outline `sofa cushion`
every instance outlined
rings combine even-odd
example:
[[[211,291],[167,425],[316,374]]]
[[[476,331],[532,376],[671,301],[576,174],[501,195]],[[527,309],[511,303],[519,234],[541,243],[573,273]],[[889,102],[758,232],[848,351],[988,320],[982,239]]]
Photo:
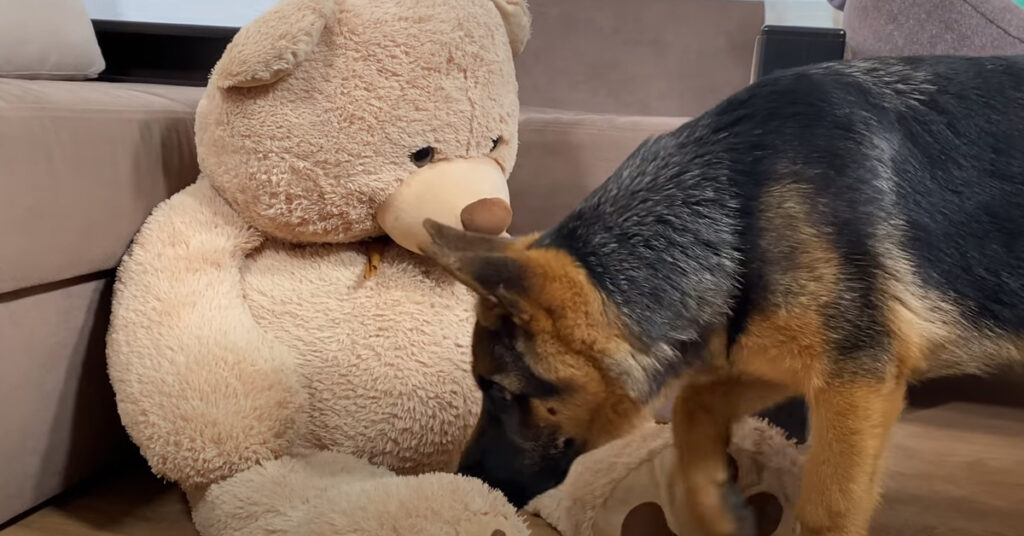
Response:
[[[39,79],[78,80],[94,78],[104,69],[104,61],[86,7],[82,0],[0,0],[0,77]]]
[[[765,5],[762,1],[728,0],[548,0],[529,3],[533,19],[532,36],[517,64],[521,101],[526,105],[560,109],[642,116],[649,115],[696,116],[749,83],[756,39],[764,22]]]
[[[111,278],[86,277],[67,282],[58,288],[47,287],[28,289],[0,297],[0,367],[0,465],[0,527],[10,518],[62,491],[104,466],[137,452],[131,445],[118,417],[113,392],[106,374],[104,343],[110,311]],[[52,533],[67,534],[54,528]],[[9,534],[0,528],[0,534]]]
[[[685,122],[684,118],[672,117],[600,115],[524,107],[521,115],[519,136],[520,140],[519,156],[509,183],[511,201],[514,213],[511,233],[522,234],[545,229],[555,224],[578,204],[589,193],[608,178],[624,159],[645,139],[653,135],[675,129]]]
[[[851,58],[904,55],[952,54],[977,56],[1024,53],[1024,11],[1011,0],[909,0],[901,2],[886,0],[846,0],[843,19]]]
[[[193,116],[203,88],[95,82],[35,81],[0,78],[0,279],[0,293],[113,268],[142,222],[156,204],[196,179],[198,173],[193,137]]]

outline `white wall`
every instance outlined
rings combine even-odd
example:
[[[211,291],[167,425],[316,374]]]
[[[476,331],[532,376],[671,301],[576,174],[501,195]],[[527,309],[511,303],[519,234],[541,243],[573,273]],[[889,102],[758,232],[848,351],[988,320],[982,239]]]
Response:
[[[91,17],[104,19],[230,26],[241,26],[274,4],[277,0],[84,0]]]
[[[837,11],[825,0],[764,0],[766,24],[800,26],[827,27],[841,27],[841,13]]]

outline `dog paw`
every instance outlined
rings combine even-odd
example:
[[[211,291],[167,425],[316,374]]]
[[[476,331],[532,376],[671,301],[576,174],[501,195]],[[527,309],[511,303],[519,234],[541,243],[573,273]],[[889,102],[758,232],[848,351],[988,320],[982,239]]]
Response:
[[[708,536],[755,536],[753,517],[743,497],[731,486],[710,481],[706,481],[699,483],[689,482],[686,492],[688,507],[692,517],[701,531]]]

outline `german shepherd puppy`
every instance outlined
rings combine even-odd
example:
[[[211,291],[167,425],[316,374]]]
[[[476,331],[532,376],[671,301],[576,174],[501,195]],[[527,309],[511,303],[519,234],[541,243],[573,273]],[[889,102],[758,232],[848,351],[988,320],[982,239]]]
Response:
[[[672,132],[645,140],[610,177],[557,226],[541,234],[513,240],[479,236],[425,221],[433,242],[425,251],[480,295],[473,347],[473,370],[485,397],[479,422],[460,469],[493,484],[518,505],[562,481],[573,458],[629,431],[668,383],[681,377],[673,420],[681,504],[708,535],[734,535],[740,530],[723,491],[727,478],[725,450],[733,421],[797,394],[807,398],[812,431],[797,514],[803,536],[865,536],[880,492],[880,462],[890,429],[902,410],[908,382],[943,374],[983,373],[1003,362],[1021,361],[1024,338],[1024,57],[905,57],[829,63],[765,77]]]

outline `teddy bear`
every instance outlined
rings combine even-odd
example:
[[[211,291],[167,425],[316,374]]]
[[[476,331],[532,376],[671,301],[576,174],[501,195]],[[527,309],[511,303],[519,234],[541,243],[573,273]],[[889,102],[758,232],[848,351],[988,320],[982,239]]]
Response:
[[[188,498],[195,525],[202,535],[438,534],[527,536],[527,526],[511,504],[481,481],[452,474],[480,410],[480,394],[471,374],[469,348],[474,314],[472,294],[418,252],[427,237],[421,223],[427,217],[474,232],[504,234],[512,217],[506,180],[516,160],[519,105],[513,60],[529,37],[530,15],[522,0],[282,0],[240,30],[213,69],[196,113],[195,137],[201,173],[196,182],[157,206],[141,227],[118,267],[108,341],[108,369],[122,423],[156,475],[179,484]]]
[[[429,239],[422,224],[427,218],[478,233],[504,235],[513,215],[506,182],[517,158],[519,108],[514,62],[529,37],[530,13],[522,0],[283,0],[240,30],[214,68],[196,114],[196,138],[201,174],[196,182],[153,209],[118,267],[108,341],[108,369],[122,423],[156,475],[179,484],[189,501],[195,526],[203,536],[281,535],[634,536],[667,527],[685,536],[685,520],[674,519],[657,485],[673,459],[666,425],[644,429],[581,457],[565,481],[519,512],[499,493],[478,480],[452,473],[478,416],[482,399],[469,367],[475,296],[420,253]],[[739,435],[733,449],[744,494],[763,482],[786,504],[789,447],[768,429]]]

